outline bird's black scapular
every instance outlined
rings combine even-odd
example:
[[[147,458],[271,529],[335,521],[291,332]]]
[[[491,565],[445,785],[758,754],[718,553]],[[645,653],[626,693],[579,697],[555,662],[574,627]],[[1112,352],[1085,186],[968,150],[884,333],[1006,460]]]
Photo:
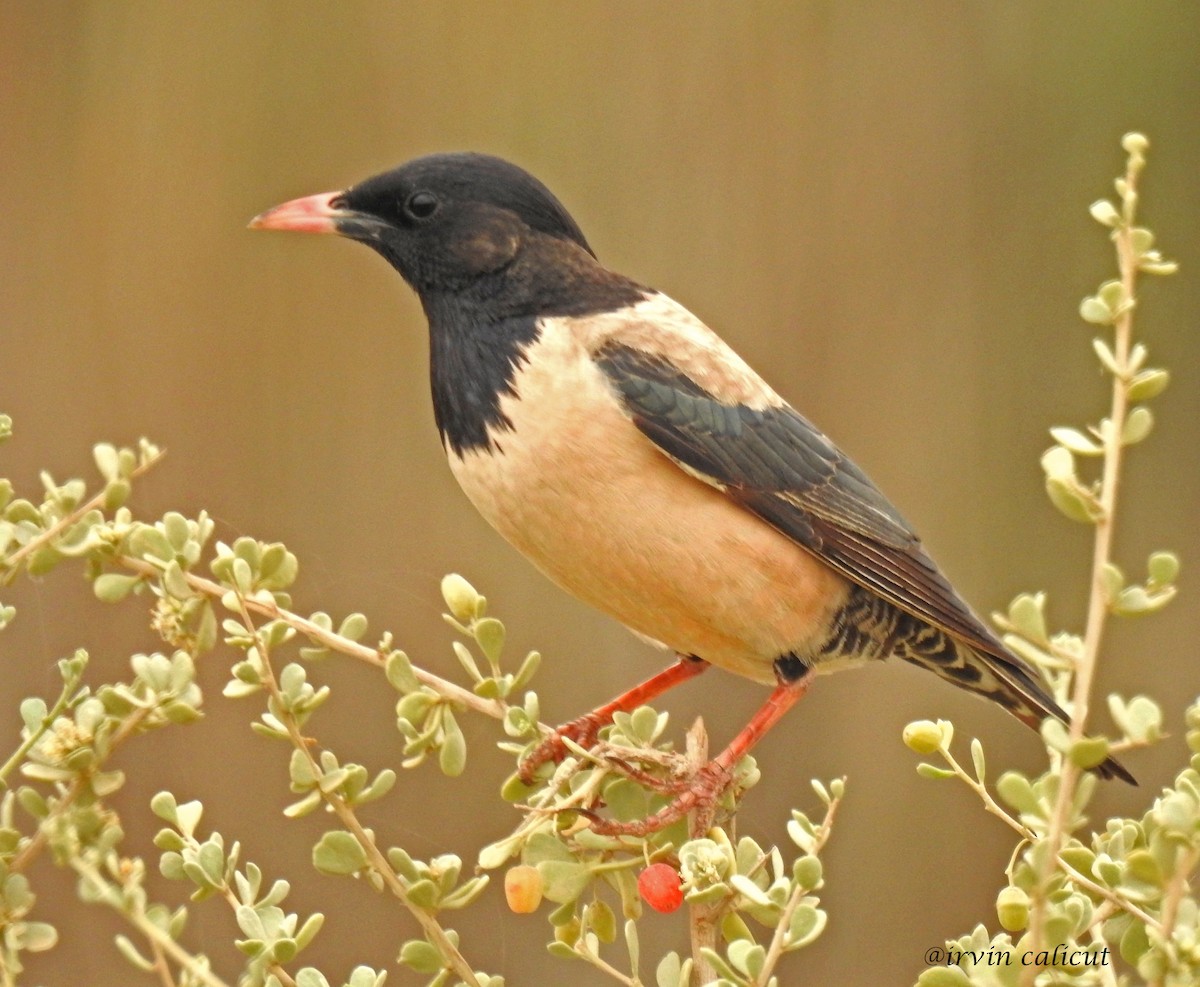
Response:
[[[562,587],[687,658],[559,733],[587,741],[612,713],[645,701],[711,663],[777,687],[751,725],[712,762],[702,792],[686,793],[642,829],[667,823],[719,789],[740,757],[804,692],[813,675],[865,660],[899,656],[998,704],[1036,730],[1045,716],[1066,717],[1032,669],[1011,652],[955,592],[904,519],[864,473],[692,314],[666,296],[602,267],[575,221],[543,184],[512,164],[478,153],[425,156],[346,190],[287,202],[255,219],[255,227],[338,233],[365,243],[383,255],[417,291],[429,322],[434,410],[452,470],[472,501],[498,530]],[[526,768],[564,752],[560,737],[541,745]],[[1129,772],[1110,757],[1094,770],[1132,782]]]

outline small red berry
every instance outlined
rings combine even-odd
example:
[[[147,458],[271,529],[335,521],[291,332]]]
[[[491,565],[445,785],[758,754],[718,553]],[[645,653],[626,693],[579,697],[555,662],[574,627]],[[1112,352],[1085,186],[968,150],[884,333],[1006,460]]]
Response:
[[[660,913],[670,913],[679,908],[683,901],[680,876],[677,871],[668,864],[659,862],[651,865],[642,871],[638,877],[638,889],[643,900],[651,907]]]
[[[536,911],[541,902],[543,894],[543,881],[536,868],[529,865],[518,865],[509,869],[505,874],[504,885],[507,902],[511,911],[518,914],[528,914]]]

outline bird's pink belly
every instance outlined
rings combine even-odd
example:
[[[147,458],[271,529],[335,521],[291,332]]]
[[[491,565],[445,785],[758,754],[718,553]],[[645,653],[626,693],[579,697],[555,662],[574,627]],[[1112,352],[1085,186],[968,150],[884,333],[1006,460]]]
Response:
[[[463,460],[450,456],[453,472],[476,507],[499,532],[562,588],[637,631],[681,653],[696,655],[734,672],[765,682],[773,681],[772,662],[777,657],[820,641],[831,617],[847,595],[845,581],[783,535],[665,457],[623,415],[601,383],[583,368],[579,380],[547,382],[527,371],[518,383],[523,400],[506,400],[504,408],[515,429],[494,433],[502,452],[468,452]],[[555,409],[555,396],[565,404]]]

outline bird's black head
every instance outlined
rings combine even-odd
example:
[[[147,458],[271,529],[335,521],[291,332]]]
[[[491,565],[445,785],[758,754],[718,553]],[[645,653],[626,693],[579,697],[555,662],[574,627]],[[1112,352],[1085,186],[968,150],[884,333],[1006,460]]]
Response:
[[[341,191],[292,200],[255,217],[250,227],[340,234],[367,244],[386,258],[419,294],[429,323],[435,416],[447,448],[460,455],[471,449],[491,447],[493,431],[510,425],[500,406],[501,394],[512,393],[514,375],[530,344],[538,337],[541,318],[614,311],[643,299],[647,289],[599,264],[578,226],[553,194],[529,173],[496,157],[473,153],[427,155]]]
[[[595,258],[582,232],[556,197],[538,180],[519,167],[495,157],[476,153],[444,153],[425,156],[363,181],[344,191],[292,201],[256,217],[252,227],[332,232],[363,242],[382,254],[422,296],[456,291],[509,265],[534,241],[550,238],[565,255],[579,257],[580,250]]]

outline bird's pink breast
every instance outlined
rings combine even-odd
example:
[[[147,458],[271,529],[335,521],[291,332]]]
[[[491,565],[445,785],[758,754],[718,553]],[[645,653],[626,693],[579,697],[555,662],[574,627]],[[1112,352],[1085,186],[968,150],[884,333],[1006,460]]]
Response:
[[[513,382],[517,397],[504,396],[501,407],[514,428],[493,433],[498,450],[450,456],[452,471],[478,510],[510,542],[562,588],[639,632],[681,653],[694,654],[731,671],[763,682],[773,682],[772,662],[777,656],[818,644],[848,592],[847,582],[789,539],[727,498],[721,491],[684,472],[642,435],[623,412],[613,391],[565,320],[547,320],[541,338],[533,344]]]

